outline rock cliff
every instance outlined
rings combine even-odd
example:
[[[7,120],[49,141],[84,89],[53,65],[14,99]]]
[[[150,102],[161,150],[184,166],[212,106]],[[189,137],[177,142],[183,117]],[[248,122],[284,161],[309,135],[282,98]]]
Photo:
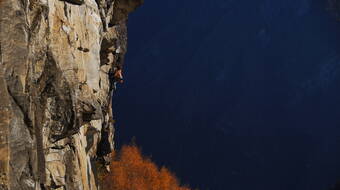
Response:
[[[116,80],[115,73],[121,70],[127,45],[127,33],[126,22],[129,13],[142,4],[142,0],[0,0],[0,136],[0,190],[43,190],[47,189],[68,190],[99,190],[96,168],[100,165],[105,165],[109,163],[109,155],[114,148],[114,122],[111,105],[111,97],[114,92]]]

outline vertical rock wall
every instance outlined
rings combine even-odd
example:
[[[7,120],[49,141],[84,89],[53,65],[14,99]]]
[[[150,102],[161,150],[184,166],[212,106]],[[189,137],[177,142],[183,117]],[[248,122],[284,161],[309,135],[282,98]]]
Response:
[[[109,161],[108,156],[114,147],[113,140],[114,129],[111,106],[111,98],[114,88],[112,76],[122,65],[127,43],[126,21],[128,14],[141,4],[143,0],[0,0],[0,136],[0,190],[41,190],[45,189],[72,190],[95,190],[100,189],[96,177],[96,165],[106,165]]]

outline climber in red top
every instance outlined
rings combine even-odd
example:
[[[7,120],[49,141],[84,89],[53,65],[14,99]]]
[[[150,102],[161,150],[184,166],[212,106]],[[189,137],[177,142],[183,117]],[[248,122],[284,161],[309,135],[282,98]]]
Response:
[[[123,83],[123,79],[122,70],[120,66],[116,66],[118,67],[114,67],[114,70],[110,69],[108,73],[110,84],[110,92],[111,90],[115,91],[116,89],[116,84],[119,83]]]
[[[123,80],[122,69],[118,67],[114,74],[114,79],[116,82],[123,83]]]

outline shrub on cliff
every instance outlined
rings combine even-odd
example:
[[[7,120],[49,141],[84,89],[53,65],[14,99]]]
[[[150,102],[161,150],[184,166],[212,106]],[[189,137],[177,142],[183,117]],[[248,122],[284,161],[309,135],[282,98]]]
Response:
[[[160,169],[148,158],[142,156],[139,148],[134,145],[125,145],[118,154],[113,154],[112,162],[110,166],[111,172],[103,177],[103,189],[106,190],[191,190],[186,187],[181,187],[177,179],[167,168],[163,167]]]

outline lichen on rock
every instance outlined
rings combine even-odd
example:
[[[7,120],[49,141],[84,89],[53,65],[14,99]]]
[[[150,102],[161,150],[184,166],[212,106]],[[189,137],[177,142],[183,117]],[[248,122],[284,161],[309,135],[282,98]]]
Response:
[[[96,175],[96,164],[109,164],[110,154],[114,148],[114,131],[111,99],[114,84],[109,74],[122,68],[127,44],[127,34],[126,23],[129,13],[142,4],[142,0],[24,0],[1,0],[0,5],[0,144],[0,190],[37,190],[41,189],[76,190],[97,190],[99,185]]]

